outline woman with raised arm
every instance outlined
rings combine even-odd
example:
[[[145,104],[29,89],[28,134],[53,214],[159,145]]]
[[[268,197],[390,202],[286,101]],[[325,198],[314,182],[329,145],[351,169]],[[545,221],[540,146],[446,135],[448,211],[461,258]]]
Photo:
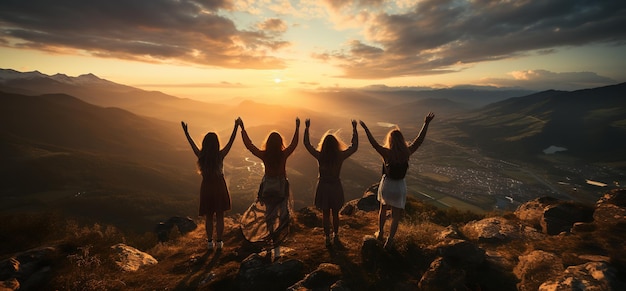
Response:
[[[405,207],[407,190],[405,178],[406,172],[408,168],[410,155],[416,151],[425,139],[428,127],[435,115],[431,112],[425,116],[423,125],[419,134],[409,146],[407,144],[402,134],[398,128],[393,129],[387,134],[385,146],[381,146],[372,135],[364,122],[359,121],[365,131],[369,141],[373,147],[381,156],[384,162],[383,173],[378,190],[378,200],[380,201],[379,222],[379,229],[375,235],[378,240],[382,241],[383,239],[387,210],[391,209],[392,215],[392,219],[389,236],[385,243],[385,248],[393,246],[393,241],[397,228]]]
[[[323,211],[323,224],[325,236],[325,243],[327,247],[331,246],[330,219],[330,215],[332,211],[333,240],[335,244],[341,246],[339,238],[339,211],[344,203],[344,194],[342,184],[340,178],[340,173],[343,161],[356,152],[358,148],[358,143],[357,122],[352,119],[352,127],[353,131],[351,145],[348,147],[339,139],[334,135],[327,132],[321,140],[316,150],[311,144],[309,136],[310,120],[306,119],[305,123],[304,140],[304,144],[309,153],[318,161],[319,169],[319,174],[315,197],[315,206]]]
[[[283,138],[277,131],[272,131],[266,139],[261,149],[257,148],[252,142],[246,131],[242,120],[238,119],[242,129],[242,138],[245,146],[252,154],[262,160],[264,167],[264,176],[257,195],[257,201],[242,215],[242,228],[244,235],[250,241],[269,241],[272,246],[275,260],[280,257],[280,242],[287,236],[290,217],[290,195],[289,184],[286,175],[286,160],[294,151],[298,143],[300,120],[296,117],[296,127],[291,143],[286,148],[283,142]],[[264,213],[263,217],[264,223],[259,225],[259,213]]]
[[[205,136],[202,142],[202,149],[198,148],[188,131],[188,126],[184,121],[180,121],[187,139],[191,146],[193,151],[198,158],[197,163],[202,179],[200,190],[200,195],[199,216],[206,216],[205,226],[207,237],[207,244],[209,251],[215,247],[219,250],[223,248],[224,213],[231,209],[231,198],[224,178],[223,167],[223,160],[230,150],[235,139],[237,130],[239,123],[236,121],[228,143],[221,149],[218,135],[214,132],[208,132]],[[213,219],[215,215],[216,221],[216,234],[217,242],[213,241]]]

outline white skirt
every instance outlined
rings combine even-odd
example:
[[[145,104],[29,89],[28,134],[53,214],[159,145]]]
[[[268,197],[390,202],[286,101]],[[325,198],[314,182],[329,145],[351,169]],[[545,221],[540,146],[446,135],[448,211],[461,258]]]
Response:
[[[387,175],[383,175],[380,182],[377,195],[378,201],[384,205],[388,205],[394,207],[403,209],[405,208],[406,200],[407,188],[405,179],[401,179],[397,180],[385,177]]]

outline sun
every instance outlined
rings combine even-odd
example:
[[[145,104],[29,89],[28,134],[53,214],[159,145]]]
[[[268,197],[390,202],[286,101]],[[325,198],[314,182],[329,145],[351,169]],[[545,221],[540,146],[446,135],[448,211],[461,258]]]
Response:
[[[277,85],[278,84],[282,82],[282,79],[278,78],[275,78],[274,81]]]

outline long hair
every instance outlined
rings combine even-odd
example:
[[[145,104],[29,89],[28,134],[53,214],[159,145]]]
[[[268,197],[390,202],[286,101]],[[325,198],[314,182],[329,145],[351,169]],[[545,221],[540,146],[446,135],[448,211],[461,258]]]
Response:
[[[346,149],[346,145],[339,139],[333,134],[327,132],[321,140],[318,146],[318,151],[320,151],[320,164],[325,164],[332,165],[338,161],[340,152]]]
[[[285,146],[283,142],[283,137],[277,131],[272,131],[267,137],[261,149],[264,150],[266,155],[268,158],[266,162],[275,166],[276,166],[280,163]]]
[[[410,153],[408,146],[402,134],[398,128],[393,129],[387,134],[385,147],[390,149],[390,160],[395,162],[399,162],[408,161]]]
[[[208,132],[205,136],[202,142],[202,147],[198,156],[198,160],[197,163],[200,171],[203,175],[212,171],[217,172],[221,172],[222,161],[220,155],[220,143],[219,138],[217,134],[213,132]]]

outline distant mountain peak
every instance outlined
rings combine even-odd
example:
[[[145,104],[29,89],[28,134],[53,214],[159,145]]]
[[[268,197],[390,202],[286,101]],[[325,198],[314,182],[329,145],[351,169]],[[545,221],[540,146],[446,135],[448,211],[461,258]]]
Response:
[[[72,77],[65,74],[59,73],[52,75],[44,74],[38,71],[26,72],[21,72],[11,69],[0,69],[0,82],[6,82],[14,80],[27,79],[25,80],[41,78],[50,79],[62,83],[72,85],[98,85],[96,84],[108,85],[115,84],[115,83],[101,78],[91,73],[79,75],[78,77]]]

